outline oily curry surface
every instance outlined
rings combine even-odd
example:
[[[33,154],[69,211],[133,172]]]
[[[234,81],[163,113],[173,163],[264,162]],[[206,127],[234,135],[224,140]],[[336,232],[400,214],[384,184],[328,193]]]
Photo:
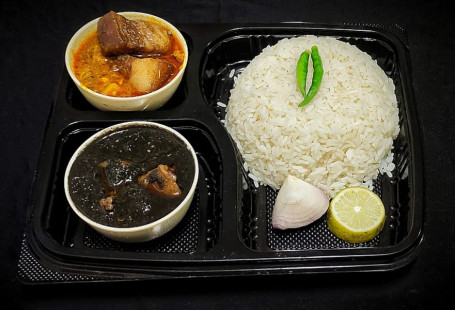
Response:
[[[160,219],[170,213],[183,201],[190,189],[194,178],[195,168],[191,153],[182,141],[158,128],[132,127],[110,133],[87,146],[74,163],[69,174],[69,191],[72,199],[79,210],[92,220],[101,224],[114,227],[134,227],[144,225]],[[174,184],[166,184],[169,179]],[[159,176],[160,170],[165,173]]]
[[[124,68],[129,59],[145,59],[149,55],[138,55],[104,56],[101,51],[101,47],[99,41],[96,29],[81,44],[74,54],[73,69],[76,76],[82,85],[98,93],[110,96],[119,97],[131,97],[143,95],[149,92],[140,91],[131,83],[129,83],[129,70]],[[172,49],[167,53],[160,55],[152,55],[153,58],[163,60],[172,68],[171,73],[164,81],[160,81],[159,89],[164,86],[174,78],[182,67],[185,55],[181,43],[172,35]]]

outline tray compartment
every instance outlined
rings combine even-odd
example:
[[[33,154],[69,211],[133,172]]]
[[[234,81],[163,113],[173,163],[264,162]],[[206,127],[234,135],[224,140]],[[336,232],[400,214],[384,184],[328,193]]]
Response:
[[[210,135],[197,123],[173,120],[163,122],[177,130],[188,139],[195,149],[197,154],[201,172],[195,196],[188,212],[182,221],[177,227],[163,237],[147,242],[136,244],[125,244],[108,239],[92,229],[76,216],[67,203],[63,187],[63,178],[67,163],[78,146],[90,136],[100,129],[115,123],[113,122],[80,122],[70,125],[60,133],[55,156],[56,160],[53,169],[53,178],[49,180],[46,207],[42,213],[42,220],[36,231],[41,239],[50,239],[54,245],[51,249],[55,254],[64,253],[70,253],[73,257],[77,256],[81,249],[97,249],[93,254],[84,254],[84,258],[102,258],[102,251],[107,256],[112,257],[119,253],[131,252],[148,253],[179,253],[188,254],[197,251],[209,251],[218,240],[222,222],[220,203],[222,196],[220,190],[222,171],[221,161],[216,143],[212,141]]]
[[[280,231],[273,229],[271,225],[271,216],[277,192],[268,187],[256,189],[243,171],[244,181],[248,187],[243,193],[241,209],[239,213],[239,232],[245,245],[256,251],[278,251],[351,248],[369,248],[386,247],[396,245],[408,237],[413,228],[412,215],[410,218],[410,195],[414,195],[409,179],[408,166],[412,164],[409,148],[412,131],[417,129],[411,128],[408,120],[409,108],[406,95],[411,89],[403,79],[410,73],[400,58],[404,56],[399,50],[401,46],[389,36],[378,31],[360,31],[351,29],[308,27],[291,27],[264,29],[260,27],[242,28],[227,31],[208,44],[205,50],[201,66],[200,81],[204,100],[221,122],[225,119],[225,107],[228,103],[231,90],[234,84],[234,77],[241,73],[254,57],[258,55],[265,47],[276,44],[281,39],[304,35],[330,36],[351,44],[370,55],[394,82],[400,114],[400,133],[394,144],[394,162],[396,166],[391,177],[382,174],[373,182],[374,190],[382,199],[386,207],[386,224],[380,235],[368,242],[357,244],[350,244],[335,237],[328,229],[325,216],[307,227],[292,230]],[[242,156],[237,152],[240,162]]]

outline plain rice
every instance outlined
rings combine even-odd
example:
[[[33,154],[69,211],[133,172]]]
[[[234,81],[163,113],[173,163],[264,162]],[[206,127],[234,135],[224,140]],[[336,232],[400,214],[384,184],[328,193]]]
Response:
[[[321,188],[331,197],[344,187],[359,185],[376,177],[382,160],[390,155],[393,143],[399,132],[399,120],[397,102],[394,83],[369,55],[350,44],[328,37],[303,36],[297,38],[283,39],[273,46],[268,46],[257,56],[250,63],[235,80],[226,111],[225,125],[236,144],[242,156],[250,177],[257,184],[267,185],[278,190],[289,173]],[[323,62],[324,74],[319,92],[306,107],[297,106],[304,99],[297,86],[296,77],[296,64],[301,52],[306,49],[310,50],[312,45],[317,45]],[[311,84],[312,64],[310,60],[307,87]]]

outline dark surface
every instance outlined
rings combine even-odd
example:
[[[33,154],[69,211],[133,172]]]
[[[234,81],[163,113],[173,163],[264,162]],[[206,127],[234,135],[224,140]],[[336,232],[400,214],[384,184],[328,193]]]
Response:
[[[1,107],[0,132],[2,145],[0,203],[2,214],[0,218],[0,293],[10,309],[108,309],[164,309],[185,308],[193,309],[248,308],[275,309],[280,307],[293,308],[391,309],[398,308],[424,309],[451,299],[455,278],[455,210],[452,195],[454,184],[454,156],[453,121],[455,93],[453,52],[454,48],[453,35],[454,21],[447,4],[440,1],[271,1],[134,1],[79,1],[39,1],[27,3],[6,0],[0,4],[2,55],[0,59],[1,79]],[[16,278],[18,256],[24,231],[28,197],[40,153],[41,142],[61,71],[64,65],[64,51],[67,43],[75,31],[88,21],[100,16],[111,9],[118,11],[140,11],[160,16],[174,23],[271,23],[294,21],[325,23],[397,24],[407,31],[413,72],[412,77],[416,104],[424,142],[425,206],[424,245],[418,257],[406,267],[395,272],[325,275],[252,276],[244,277],[162,280],[131,283],[118,283],[36,286],[32,287],[20,285]]]

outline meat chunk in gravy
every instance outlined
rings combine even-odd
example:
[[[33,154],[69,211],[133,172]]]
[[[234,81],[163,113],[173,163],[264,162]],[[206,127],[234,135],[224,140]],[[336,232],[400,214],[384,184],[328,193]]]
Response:
[[[151,92],[160,88],[163,84],[174,72],[174,68],[170,63],[163,59],[155,58],[140,58],[124,55],[116,57],[118,58],[113,61],[114,69],[124,75],[128,82],[140,92],[145,93]]]
[[[136,57],[131,63],[131,70],[129,76],[129,83],[137,89],[138,91],[146,93],[151,92],[158,89],[168,78],[173,72],[173,67],[169,63],[162,59],[146,58],[141,59]]]
[[[131,20],[111,11],[99,19],[97,27],[98,37],[103,55],[107,56],[111,56],[123,54],[144,55],[149,56],[164,54],[172,49],[172,40],[171,33],[166,29],[158,25],[142,20]]]
[[[139,177],[138,180],[139,184],[141,184],[150,191],[157,194],[170,198],[171,197],[176,197],[181,196],[182,192],[177,182],[177,177],[175,173],[175,167],[161,164],[156,168],[149,171],[145,174]]]

